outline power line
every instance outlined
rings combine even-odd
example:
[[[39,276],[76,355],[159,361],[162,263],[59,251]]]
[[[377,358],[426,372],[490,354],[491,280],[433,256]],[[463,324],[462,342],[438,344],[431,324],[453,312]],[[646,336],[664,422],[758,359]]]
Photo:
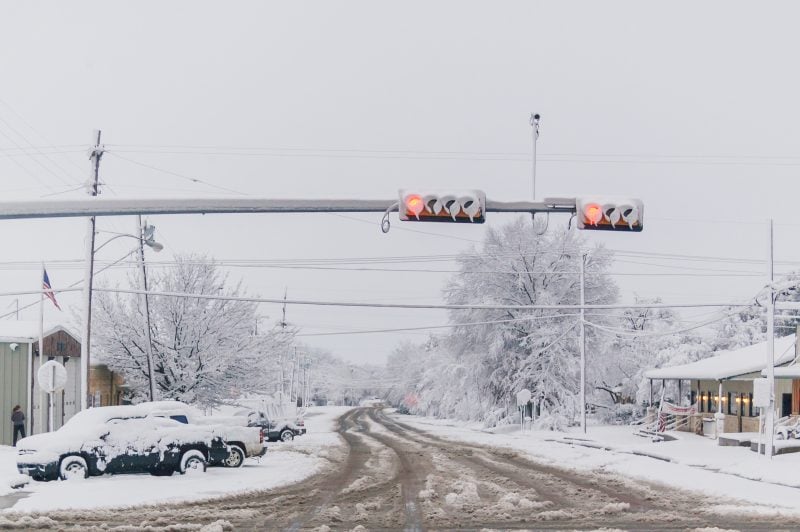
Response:
[[[414,327],[383,329],[357,330],[323,333],[299,333],[295,336],[301,337],[322,336],[349,335],[362,334],[385,333],[451,328],[466,326],[473,326],[499,324],[517,322],[533,321],[543,319],[549,319],[580,316],[577,314],[555,314],[557,315],[535,316],[503,320],[495,320],[476,322],[458,323],[443,325]]]
[[[172,155],[250,156],[273,157],[314,157],[337,158],[394,159],[473,160],[522,162],[531,162],[531,153],[521,152],[445,151],[419,150],[300,147],[248,147],[209,145],[181,145],[113,144],[117,152]],[[620,153],[611,154],[591,153],[554,153],[538,155],[537,160],[554,163],[656,164],[713,165],[770,166],[800,166],[800,156],[723,155],[630,154]]]
[[[144,163],[125,157],[114,151],[107,151],[106,153],[133,164],[159,172],[177,177],[194,183],[201,184],[223,191],[240,195],[248,195],[242,192],[214,184],[199,178],[189,176]]]
[[[380,308],[419,309],[446,310],[577,310],[581,308],[592,309],[672,308],[729,307],[739,307],[750,306],[730,302],[722,303],[689,303],[669,304],[663,303],[641,304],[601,304],[575,305],[571,304],[555,305],[512,305],[490,304],[446,304],[442,305],[424,304],[372,303],[345,301],[301,300],[297,299],[289,300],[281,298],[270,298],[200,294],[166,291],[149,291],[115,288],[96,288],[95,291],[101,292],[149,295],[150,296],[181,297],[193,299],[238,301],[242,302],[284,304],[317,306]],[[6,293],[1,295],[18,295],[15,293]],[[38,291],[25,293],[41,293]]]
[[[607,327],[602,325],[585,320],[584,323],[589,326],[603,332],[619,336],[624,336],[640,338],[670,336],[670,335],[679,334],[700,328],[720,321],[734,314],[726,314],[717,318],[710,320],[688,327],[676,330],[654,333],[638,331],[632,331]]]
[[[119,259],[96,271],[94,275],[97,275],[129,257],[138,250],[135,248]],[[80,280],[71,284],[65,289],[51,290],[55,293],[70,291],[78,291],[83,289],[81,288],[74,288],[83,284],[83,280]],[[13,312],[11,312],[0,315],[0,319],[2,319],[17,313],[18,311],[33,307],[39,303],[38,300],[28,304],[24,305]],[[0,296],[4,296],[1,293]]]
[[[44,157],[53,164],[66,175],[68,174],[59,164],[51,159],[44,153],[33,145],[24,135],[17,130],[7,121],[0,114],[0,121],[12,132],[21,138],[25,142],[29,144],[33,148],[35,153]],[[74,184],[52,170],[50,167],[45,165],[37,159],[29,152],[25,152],[34,162],[63,183],[67,185],[71,185]],[[1,130],[0,133],[10,141],[18,148],[22,151],[22,147],[11,137]],[[8,104],[4,104],[9,108]]]

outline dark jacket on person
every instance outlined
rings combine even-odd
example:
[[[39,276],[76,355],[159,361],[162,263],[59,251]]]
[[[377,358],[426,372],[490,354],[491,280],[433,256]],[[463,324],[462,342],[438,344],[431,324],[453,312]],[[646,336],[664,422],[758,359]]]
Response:
[[[11,418],[13,425],[24,425],[25,420],[25,416],[23,412],[20,410],[13,412]]]

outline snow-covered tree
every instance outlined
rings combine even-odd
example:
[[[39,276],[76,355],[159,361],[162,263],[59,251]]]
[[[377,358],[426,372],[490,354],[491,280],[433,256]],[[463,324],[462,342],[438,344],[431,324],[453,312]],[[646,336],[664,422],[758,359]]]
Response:
[[[766,340],[767,324],[764,308],[756,306],[734,308],[732,307],[724,309],[726,317],[715,325],[716,335],[714,342],[715,349],[722,350],[732,350],[758,343]]]
[[[214,405],[225,399],[253,390],[263,388],[268,378],[268,371],[275,358],[275,343],[283,341],[274,334],[254,334],[256,319],[256,304],[244,301],[162,296],[149,296],[155,388],[158,399],[173,399],[206,405]],[[144,308],[141,296],[98,294],[94,301],[93,324],[94,351],[102,361],[123,374],[136,399],[147,399],[149,387]],[[177,258],[175,268],[149,274],[150,290],[212,296],[244,296],[240,284],[232,285],[212,259],[191,255]]]
[[[454,277],[444,292],[450,304],[461,304],[479,301],[489,304],[529,306],[540,305],[574,305],[580,302],[579,262],[585,253],[585,299],[587,304],[609,303],[617,300],[617,286],[605,273],[610,264],[611,254],[602,247],[584,249],[584,241],[576,231],[556,230],[541,234],[524,218],[496,230],[490,230],[480,252],[462,255],[460,260],[461,272]],[[499,402],[514,395],[520,388],[526,388],[543,398],[549,412],[560,414],[566,419],[571,418],[577,407],[579,369],[577,321],[576,311],[557,311],[550,309],[454,310],[450,315],[453,323],[494,322],[483,325],[456,326],[450,339],[451,347],[459,359],[479,356],[487,370],[488,393]],[[588,328],[587,335],[591,340],[596,333]]]
[[[413,411],[434,415],[497,422],[515,410],[507,408],[518,390],[525,388],[542,397],[551,422],[558,425],[571,421],[575,416],[579,391],[578,314],[576,310],[532,309],[473,309],[451,311],[450,319],[454,326],[450,334],[432,338],[425,346],[405,346],[393,354],[389,367],[407,366],[418,361],[417,352],[425,352],[424,371],[398,371],[404,383],[390,393],[393,400],[410,395],[414,402]],[[554,230],[541,235],[542,225],[533,227],[529,219],[521,218],[499,229],[490,229],[482,246],[459,257],[460,271],[451,279],[444,292],[449,304],[482,303],[488,305],[532,306],[547,305],[576,305],[580,299],[579,261],[585,253],[586,304],[615,302],[617,295],[616,285],[605,273],[612,257],[603,247],[587,248],[576,231]],[[596,337],[595,330],[587,329],[590,345]]]
[[[676,328],[678,318],[673,310],[664,308],[629,308],[621,311],[611,321],[616,327],[604,330],[609,342],[602,350],[602,363],[591,365],[594,369],[594,389],[602,393],[598,400],[606,399],[613,405],[635,403],[644,371],[653,367],[657,354],[669,344],[669,338],[663,334]],[[635,297],[634,303],[638,305],[655,304],[663,303],[660,298],[645,298]],[[618,331],[616,334],[608,331]]]

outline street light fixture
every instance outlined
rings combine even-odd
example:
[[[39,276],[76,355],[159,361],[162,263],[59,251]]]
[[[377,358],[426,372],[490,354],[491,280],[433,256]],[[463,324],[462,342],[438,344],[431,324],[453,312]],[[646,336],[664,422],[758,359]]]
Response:
[[[94,255],[112,241],[123,237],[136,239],[139,243],[138,250],[140,254],[140,259],[143,289],[147,290],[146,274],[144,260],[144,245],[148,246],[156,252],[162,251],[164,246],[154,239],[155,226],[147,224],[141,225],[141,216],[139,218],[140,235],[125,233],[116,233],[108,231],[97,231],[97,233],[110,233],[115,235],[98,247],[91,249],[91,259],[87,268],[84,282],[88,289],[88,297],[91,302],[94,268]],[[83,408],[88,398],[88,380],[90,353],[91,332],[91,304],[84,309],[84,328],[85,356],[81,357],[82,388],[81,392],[83,400],[81,404]],[[150,332],[149,308],[145,294],[145,301],[147,324],[147,340],[148,376],[150,383],[150,401],[154,400],[154,389],[152,347]]]

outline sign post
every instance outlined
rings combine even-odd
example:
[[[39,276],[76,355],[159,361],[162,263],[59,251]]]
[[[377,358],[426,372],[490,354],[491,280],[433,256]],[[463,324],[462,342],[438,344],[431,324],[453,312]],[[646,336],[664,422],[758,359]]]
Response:
[[[520,413],[521,431],[524,431],[524,409],[530,400],[532,395],[528,389],[523,389],[516,393],[517,406]]]
[[[762,434],[763,420],[765,409],[770,407],[771,399],[771,392],[770,383],[768,378],[758,378],[753,380],[753,396],[752,405],[759,408],[759,429],[758,452],[761,453],[763,448],[765,456],[767,452]]]
[[[54,393],[63,389],[67,381],[67,372],[64,366],[58,362],[51,360],[41,365],[37,373],[38,383],[42,390],[48,393],[49,400],[48,429],[51,433],[54,429]]]

